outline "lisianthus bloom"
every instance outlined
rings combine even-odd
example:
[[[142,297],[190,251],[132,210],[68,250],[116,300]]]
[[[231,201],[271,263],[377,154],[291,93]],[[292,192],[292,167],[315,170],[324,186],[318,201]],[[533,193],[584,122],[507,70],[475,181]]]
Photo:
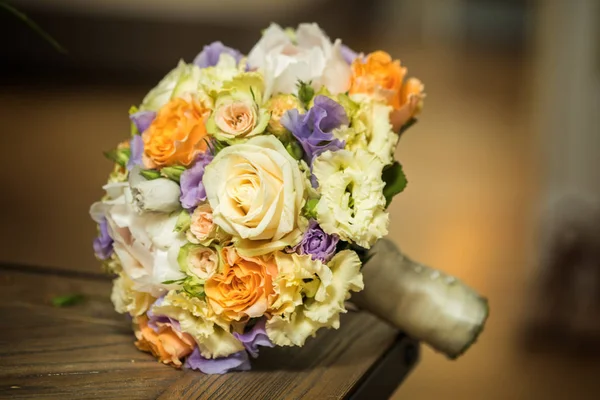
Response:
[[[194,340],[190,335],[178,331],[168,324],[165,324],[159,327],[158,332],[155,332],[148,324],[148,318],[145,316],[137,318],[138,325],[135,333],[137,338],[136,345],[141,351],[151,352],[161,362],[165,364],[172,364],[176,367],[180,367],[182,364],[181,360],[192,352],[195,345]]]
[[[207,150],[207,134],[205,126],[205,118],[208,114],[208,110],[204,108],[192,95],[185,98],[175,98],[168,103],[159,110],[156,118],[142,136],[144,143],[144,165],[148,168],[159,168],[174,165],[188,166],[193,162],[197,155]]]
[[[146,312],[155,300],[155,298],[148,293],[137,291],[133,289],[134,283],[126,274],[122,273],[113,282],[111,298],[116,311],[122,314],[127,313],[133,317],[141,316]]]
[[[104,217],[100,222],[98,226],[98,237],[94,239],[93,246],[95,253],[96,257],[101,260],[107,260],[113,253],[113,240],[110,236],[108,230],[108,226],[107,222]]]
[[[314,104],[306,114],[300,114],[299,110],[295,109],[290,110],[282,117],[281,121],[282,125],[286,127],[300,143],[304,151],[305,161],[310,165],[314,157],[323,152],[329,150],[334,151],[344,148],[344,142],[336,139],[332,132],[335,129],[348,124],[348,118],[344,109],[340,104],[325,96],[317,96],[314,100]]]
[[[339,315],[346,312],[344,303],[350,296],[351,291],[356,292],[362,290],[364,286],[362,275],[360,271],[361,263],[357,254],[350,250],[345,250],[336,254],[326,265],[317,260],[313,260],[308,256],[280,253],[276,256],[278,267],[280,272],[276,280],[276,289],[280,294],[275,306],[283,306],[283,313],[274,316],[266,322],[266,329],[269,339],[275,344],[281,346],[303,346],[307,338],[316,334],[317,330],[323,327],[338,329],[340,324]]]
[[[262,37],[249,53],[248,60],[250,67],[257,68],[263,72],[266,86],[265,93],[267,97],[279,93],[291,94],[296,93],[298,80],[311,83],[316,90],[324,86],[334,94],[346,92],[349,87],[351,71],[342,54],[341,42],[338,38],[333,45],[317,24],[306,24],[299,25],[297,30],[291,35],[274,23],[264,32]]]
[[[269,112],[262,107],[262,94],[264,90],[263,77],[257,73],[252,72],[242,74],[225,83],[216,96],[214,111],[207,123],[207,129],[210,134],[219,140],[230,141],[234,139],[251,137],[263,132],[269,121]]]
[[[329,235],[323,231],[315,220],[311,220],[309,223],[308,228],[305,232],[301,242],[294,246],[293,250],[302,255],[310,255],[313,260],[319,260],[326,263],[335,253],[337,244],[340,238],[336,235]]]
[[[203,372],[207,374],[222,374],[231,371],[246,371],[251,369],[250,360],[248,354],[255,358],[258,356],[258,346],[274,347],[274,345],[269,339],[266,333],[264,318],[260,320],[246,332],[242,334],[234,333],[234,335],[244,346],[246,350],[238,352],[226,357],[211,359],[203,357],[198,349],[196,350],[187,358],[185,367]]]
[[[396,122],[403,124],[419,112],[423,93],[423,86],[418,79],[412,78],[404,84],[404,80],[407,70],[401,65],[399,60],[393,60],[387,52],[377,51],[368,55],[365,59],[357,58],[352,64],[352,78],[349,94],[364,93],[370,95],[376,99],[385,101],[395,109],[402,118]]]
[[[230,331],[230,323],[217,315],[203,298],[193,297],[182,291],[172,290],[167,293],[159,304],[155,304],[152,308],[152,312],[157,315],[166,316],[179,322],[180,330],[192,336],[197,343],[200,354],[205,358],[212,359],[229,356],[244,350],[244,345]]]
[[[317,220],[324,231],[330,234],[336,234],[343,240],[355,243],[361,247],[368,248],[380,238],[386,235],[389,221],[389,216],[385,209],[386,202],[383,191],[385,184],[382,180],[383,163],[374,155],[362,149],[358,149],[355,153],[345,150],[323,153],[314,160],[313,167],[313,173],[319,184],[319,189],[321,196],[316,206]]]
[[[182,173],[180,178],[181,194],[180,200],[183,207],[189,210],[193,209],[201,202],[206,200],[206,193],[203,182],[203,179],[206,166],[214,159],[210,153],[206,152],[199,155],[193,165]]]
[[[149,213],[139,214],[133,206],[131,193],[127,183],[114,183],[104,186],[108,194],[103,201],[92,205],[90,212],[95,220],[99,219],[100,215],[104,215],[108,224],[109,232],[114,241],[113,247],[116,255],[120,261],[123,271],[133,282],[132,289],[137,291],[149,293],[157,298],[168,290],[178,287],[164,282],[177,280],[186,277],[181,271],[177,261],[177,257],[180,247],[186,242],[184,234],[175,231],[178,216],[165,213]]]
[[[214,275],[206,281],[205,286],[206,297],[213,310],[227,320],[232,321],[245,321],[251,318],[261,317],[270,307],[274,299],[274,293],[272,281],[277,274],[277,268],[273,260],[265,257],[241,257],[233,247],[223,248],[224,269],[222,273]]]
[[[203,180],[208,200],[213,211],[213,222],[230,234],[240,238],[236,244],[241,253],[248,255],[260,255],[298,243],[301,233],[298,228],[300,213],[304,198],[304,182],[296,161],[288,153],[280,141],[271,135],[252,138],[246,142],[229,146],[220,151],[206,168]]]
[[[160,178],[148,180],[140,174],[140,167],[134,167],[129,176],[130,193],[132,197],[131,202],[136,211],[140,212],[171,212],[180,208],[179,200],[181,193],[180,186],[172,180],[165,178]]]
[[[241,59],[243,55],[237,50],[226,46],[220,41],[216,41],[212,43],[203,47],[203,50],[194,58],[193,64],[201,68],[212,67],[217,65],[222,55],[226,54],[234,58],[235,62],[238,63]]]
[[[390,122],[390,114],[392,111],[392,107],[382,102],[375,101],[363,94],[352,95],[352,103],[356,105],[351,122],[351,126],[333,131],[337,138],[344,140],[346,144],[345,149],[352,151],[363,149],[377,156],[382,163],[387,165],[393,162],[394,158],[394,154],[399,138]]]

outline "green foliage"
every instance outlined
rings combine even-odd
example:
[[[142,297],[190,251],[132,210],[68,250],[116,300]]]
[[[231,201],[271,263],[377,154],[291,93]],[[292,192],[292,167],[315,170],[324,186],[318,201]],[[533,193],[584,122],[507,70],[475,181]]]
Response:
[[[161,173],[159,171],[155,170],[141,170],[140,173],[141,176],[148,180],[152,180],[157,179],[161,177]]]
[[[311,85],[312,81],[306,82],[302,82],[304,81],[299,80],[297,84],[298,89],[298,93],[297,97],[304,105],[308,105],[313,98],[315,94],[314,87],[313,89]]]
[[[190,214],[186,210],[182,210],[178,216],[174,230],[176,232],[184,232],[188,230],[190,226],[191,222],[191,218]]]
[[[0,8],[10,13],[19,19],[40,36],[54,48],[58,52],[63,54],[67,54],[67,50],[63,47],[51,36],[25,14],[15,8],[4,1],[0,1]]]
[[[186,170],[185,167],[181,166],[168,166],[170,167],[165,167],[161,169],[160,173],[162,176],[178,183],[180,183],[180,178],[182,173]]]
[[[85,298],[82,294],[68,294],[70,295],[65,295],[54,297],[52,300],[52,305],[56,307],[63,307],[72,306],[83,302]]]
[[[382,178],[385,183],[383,191],[386,201],[386,208],[388,207],[392,200],[395,195],[402,192],[405,188],[407,184],[407,180],[402,169],[401,164],[396,161],[391,165],[387,167],[383,170]]]
[[[130,148],[123,148],[121,149],[115,149],[108,151],[104,151],[104,156],[108,159],[114,162],[122,167],[126,167],[128,161],[130,157]]]
[[[308,218],[316,219],[317,217],[316,211],[316,207],[319,201],[319,199],[312,198],[314,199],[309,199],[306,203],[303,210],[304,215]]]

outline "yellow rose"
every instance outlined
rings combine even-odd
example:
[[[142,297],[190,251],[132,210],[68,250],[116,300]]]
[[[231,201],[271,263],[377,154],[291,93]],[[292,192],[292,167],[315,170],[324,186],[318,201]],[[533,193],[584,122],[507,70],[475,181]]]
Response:
[[[223,249],[223,257],[225,261],[225,267],[221,274],[214,275],[205,282],[205,291],[208,302],[216,314],[229,321],[244,321],[250,318],[261,317],[269,308],[273,301],[274,293],[272,281],[277,274],[277,267],[272,257],[241,257],[233,247]]]
[[[234,240],[241,254],[249,256],[261,255],[296,243],[302,234],[298,228],[299,218],[304,199],[304,181],[296,160],[291,157],[278,139],[271,135],[255,137],[244,143],[236,144],[222,149],[207,167],[203,179],[208,201],[213,210],[213,221],[229,234],[234,235]]]
[[[177,165],[189,166],[199,153],[206,151],[207,147],[206,138],[205,118],[209,111],[203,107],[200,103],[191,97],[186,98],[174,98],[160,109],[155,119],[147,130],[143,133],[144,151],[143,157],[144,165],[148,168],[161,168],[166,166]]]

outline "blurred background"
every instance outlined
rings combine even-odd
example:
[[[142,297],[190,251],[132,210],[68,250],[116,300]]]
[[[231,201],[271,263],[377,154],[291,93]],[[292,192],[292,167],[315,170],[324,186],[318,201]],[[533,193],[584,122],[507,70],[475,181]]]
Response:
[[[392,203],[391,238],[413,258],[456,275],[490,299],[491,316],[481,340],[461,359],[451,362],[425,348],[421,363],[395,394],[393,399],[597,399],[600,392],[600,230],[600,0],[286,0],[169,0],[14,0],[10,2],[29,15],[69,51],[61,55],[17,19],[0,9],[0,182],[0,261],[56,267],[79,271],[99,271],[90,245],[96,230],[88,215],[89,205],[103,194],[101,188],[111,167],[101,154],[129,135],[127,112],[181,58],[190,62],[203,46],[217,39],[246,53],[269,22],[295,26],[300,22],[315,21],[333,38],[341,37],[354,50],[366,52],[384,48],[424,82],[428,96],[420,122],[402,137],[397,154],[410,181],[406,191]]]

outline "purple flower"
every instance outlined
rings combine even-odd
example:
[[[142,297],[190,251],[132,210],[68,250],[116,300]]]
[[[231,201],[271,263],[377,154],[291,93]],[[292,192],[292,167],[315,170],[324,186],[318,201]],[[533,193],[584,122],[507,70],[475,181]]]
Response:
[[[182,173],[180,179],[181,193],[180,200],[183,207],[189,210],[193,209],[197,206],[199,202],[206,200],[206,192],[202,180],[206,166],[212,161],[213,157],[210,153],[207,152],[200,155],[193,166],[186,170]]]
[[[345,142],[335,138],[331,131],[343,125],[347,125],[349,121],[346,113],[343,107],[333,100],[325,96],[320,95],[315,97],[313,107],[305,114],[300,114],[297,109],[293,109],[286,112],[281,119],[282,125],[289,130],[302,146],[305,154],[305,160],[310,166],[314,157],[328,150],[335,151],[341,149],[345,146]]]
[[[358,54],[347,46],[342,44],[341,49],[342,56],[347,63],[350,64],[359,56]]]
[[[232,371],[246,371],[251,369],[251,366],[247,351],[241,351],[226,357],[211,359],[204,358],[200,353],[199,349],[195,348],[193,352],[188,357],[185,364],[185,367],[191,369],[198,370],[206,374],[223,374]]]
[[[248,353],[255,358],[258,356],[258,346],[274,347],[274,345],[269,339],[266,333],[265,326],[266,320],[263,318],[256,323],[249,331],[243,334],[234,333],[235,337],[242,342],[246,350],[225,357],[213,359],[207,359],[202,356],[197,348],[194,351],[188,358],[185,365],[188,368],[198,370],[207,374],[223,374],[230,371],[246,371],[251,369]]]
[[[299,254],[304,255],[311,255],[312,260],[319,260],[324,263],[330,260],[335,253],[337,244],[339,240],[338,235],[329,235],[323,231],[315,220],[310,220],[309,225],[300,243],[294,246],[293,250]]]
[[[225,46],[221,41],[216,41],[204,47],[202,51],[196,57],[192,63],[201,68],[211,67],[217,65],[220,57],[223,53],[231,55],[235,59],[237,64],[243,56],[239,51],[232,48]]]
[[[130,142],[130,155],[129,159],[127,163],[127,170],[131,171],[135,166],[142,165],[142,157],[144,148],[144,144],[141,135],[134,135]]]
[[[150,125],[156,117],[156,112],[152,111],[139,111],[134,113],[129,116],[130,120],[134,123],[139,133],[142,134]]]
[[[98,237],[94,239],[93,243],[93,247],[95,252],[96,257],[101,260],[107,260],[112,255],[113,251],[113,240],[110,236],[108,230],[108,226],[107,222],[104,217],[99,224],[99,233]]]
[[[258,346],[270,347],[274,347],[274,345],[270,340],[267,335],[265,327],[266,321],[264,318],[256,323],[251,329],[251,330],[243,334],[234,333],[235,337],[242,342],[248,352],[254,358],[258,357]]]

